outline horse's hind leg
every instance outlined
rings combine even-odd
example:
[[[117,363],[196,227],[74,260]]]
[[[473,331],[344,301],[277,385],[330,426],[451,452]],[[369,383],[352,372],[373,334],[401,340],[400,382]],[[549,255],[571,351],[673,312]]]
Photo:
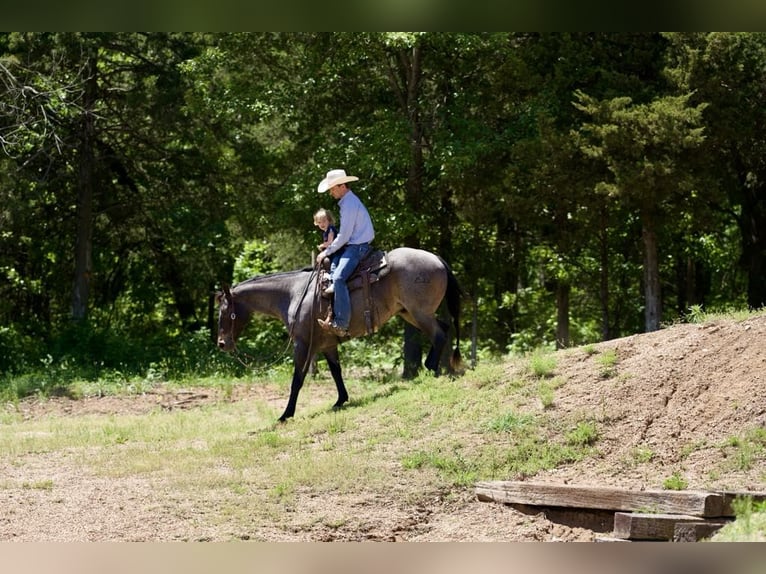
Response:
[[[431,343],[431,348],[425,362],[425,367],[429,370],[433,371],[435,375],[439,375],[440,358],[447,340],[448,326],[442,321],[437,319],[433,316],[418,312],[405,311],[400,315],[406,320],[426,335]]]
[[[437,318],[436,320],[440,329],[432,340],[431,339],[432,345],[425,362],[425,367],[438,375],[440,374],[440,368],[441,360],[445,345],[447,341],[447,334],[449,330],[449,324]]]
[[[339,359],[339,355],[337,347],[324,352],[324,356],[326,359],[332,376],[337,388],[338,394],[338,399],[333,408],[340,408],[347,402],[349,397],[342,376],[342,371]]]

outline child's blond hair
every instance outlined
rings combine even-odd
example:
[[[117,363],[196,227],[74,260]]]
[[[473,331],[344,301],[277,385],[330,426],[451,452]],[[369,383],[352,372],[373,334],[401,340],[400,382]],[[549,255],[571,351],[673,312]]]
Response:
[[[329,225],[334,225],[335,223],[334,218],[331,212],[323,208],[317,210],[313,217],[315,223],[323,219],[327,219]]]

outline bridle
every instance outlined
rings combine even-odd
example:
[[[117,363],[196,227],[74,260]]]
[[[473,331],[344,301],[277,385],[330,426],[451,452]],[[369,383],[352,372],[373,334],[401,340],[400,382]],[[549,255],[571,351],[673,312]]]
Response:
[[[246,368],[252,368],[255,357],[239,349],[234,333],[237,316],[235,307],[234,294],[227,288],[223,294],[231,308],[230,316],[231,324],[229,330],[229,335],[231,339],[233,347],[232,352],[235,358]],[[295,326],[295,321],[291,321],[290,326],[288,340],[286,347],[279,356],[269,363],[260,367],[259,370],[265,370],[280,362],[282,357],[287,355],[290,347],[293,341],[293,330]],[[312,281],[315,275],[318,277],[318,273],[319,264],[315,264],[302,292],[299,303],[296,307],[296,313],[299,311],[308,292]],[[312,306],[310,319],[312,327],[315,319],[317,305],[316,303],[320,287],[318,280],[313,283],[315,283],[315,302]],[[314,328],[310,329],[309,349],[313,341]],[[311,360],[311,356],[307,356],[307,363]],[[303,368],[307,367],[304,363]],[[243,357],[248,360],[246,362]]]
[[[234,332],[237,315],[235,308],[234,295],[228,288],[224,295],[224,296],[231,307],[230,317],[231,323],[229,331],[229,335],[233,346],[232,352],[235,358],[244,366],[248,368],[251,366],[243,360],[242,355],[249,359],[254,358],[239,349]]]

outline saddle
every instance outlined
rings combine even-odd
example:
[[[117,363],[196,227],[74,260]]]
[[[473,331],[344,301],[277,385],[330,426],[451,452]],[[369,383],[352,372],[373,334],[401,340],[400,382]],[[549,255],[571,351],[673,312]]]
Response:
[[[359,263],[357,267],[347,281],[347,285],[350,293],[361,288],[364,292],[363,299],[365,303],[364,315],[367,334],[374,333],[374,327],[372,319],[372,311],[373,307],[370,292],[370,285],[385,277],[390,271],[387,261],[385,251],[372,249],[367,254]],[[323,298],[332,300],[333,294],[324,292],[332,284],[329,270],[331,262],[327,258],[322,261],[322,268],[317,278],[320,285],[319,290]],[[332,315],[332,306],[328,305],[327,322]]]

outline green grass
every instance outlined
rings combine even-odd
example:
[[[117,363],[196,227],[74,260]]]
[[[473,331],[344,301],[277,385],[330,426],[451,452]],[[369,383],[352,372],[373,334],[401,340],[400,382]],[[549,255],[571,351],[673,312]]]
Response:
[[[302,389],[295,418],[284,424],[275,423],[280,411],[260,400],[230,401],[236,389],[229,383],[211,378],[205,383],[221,390],[221,401],[189,410],[154,410],[145,414],[96,414],[76,416],[45,416],[26,420],[18,413],[6,408],[0,422],[0,458],[22,469],[31,458],[43,455],[89,476],[146,481],[202,505],[208,498],[218,501],[216,512],[226,514],[226,520],[282,520],[279,509],[296,503],[297,493],[305,491],[343,495],[361,490],[381,492],[391,489],[391,474],[405,473],[409,496],[471,487],[476,481],[524,477],[595,454],[598,437],[595,427],[586,419],[569,420],[539,408],[541,373],[549,372],[550,364],[527,379],[508,379],[502,361],[487,361],[460,377],[435,377],[426,373],[412,380],[392,382],[389,376],[349,376],[350,406],[339,411],[331,410],[333,386],[325,368]],[[287,398],[290,372],[278,370],[248,380],[247,385],[262,385]],[[57,490],[53,472],[23,486],[27,488]],[[545,392],[549,406],[559,382],[548,380]],[[6,480],[0,488],[22,487]]]
[[[750,470],[758,463],[766,459],[766,429],[759,427],[755,427],[745,431],[742,435],[729,437],[722,448],[729,466],[736,470],[745,471]]]
[[[557,365],[557,356],[552,350],[545,348],[539,348],[528,355],[527,371],[534,376],[538,378],[551,377]]]
[[[766,307],[756,310],[752,310],[737,308],[715,309],[709,310],[705,309],[700,305],[694,305],[689,308],[685,318],[687,323],[701,324],[719,320],[726,320],[741,321],[766,314]]]
[[[642,464],[650,462],[653,458],[655,453],[652,449],[644,446],[640,446],[635,448],[631,451],[631,463],[634,465]]]
[[[604,350],[604,352],[597,356],[596,360],[600,368],[600,374],[602,378],[613,378],[616,374],[616,367],[618,359],[616,349],[612,348]]]
[[[712,541],[717,542],[766,542],[766,502],[756,503],[749,497],[735,499],[733,505],[736,519],[722,528],[713,536]]]
[[[676,470],[672,475],[666,478],[663,482],[663,488],[667,490],[685,490],[688,486],[688,481]]]
[[[42,456],[52,459],[50,475],[37,466],[32,479],[3,478],[0,489],[22,488],[55,495],[61,479],[55,468],[66,467],[82,475],[147,483],[154,489],[207,509],[206,520],[246,525],[259,522],[290,529],[288,510],[301,502],[306,492],[339,496],[364,493],[419,502],[440,494],[469,489],[479,480],[517,480],[599,454],[602,418],[591,412],[564,414],[556,408],[556,399],[567,381],[555,376],[556,354],[542,351],[518,359],[520,368],[512,368],[508,358],[485,360],[459,378],[424,375],[405,381],[386,369],[346,371],[351,400],[346,408],[333,412],[333,384],[322,361],[318,375],[308,378],[299,400],[296,417],[285,424],[275,423],[284,405],[253,398],[234,402],[238,384],[265,388],[269,394],[287,398],[290,379],[289,364],[252,372],[241,380],[217,376],[185,381],[186,386],[207,386],[220,391],[220,401],[188,410],[156,409],[146,414],[101,414],[24,418],[17,402],[9,401],[0,413],[0,459],[21,472]],[[762,430],[752,430],[718,445],[727,452],[727,463],[745,470],[763,462],[766,439]],[[75,395],[122,394],[177,388],[182,384],[151,379],[127,380],[116,379],[75,384]],[[655,454],[646,446],[629,454],[633,466],[650,461]],[[588,353],[605,368],[613,368],[618,360],[615,353]],[[665,489],[686,489],[686,480],[677,472],[665,479]],[[329,528],[342,525],[341,517],[316,517]]]

